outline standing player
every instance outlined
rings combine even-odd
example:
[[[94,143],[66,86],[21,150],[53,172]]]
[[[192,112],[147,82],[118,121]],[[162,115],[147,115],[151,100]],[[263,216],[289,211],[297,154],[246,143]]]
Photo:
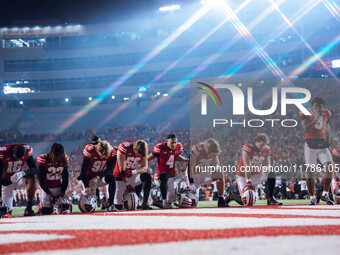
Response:
[[[330,146],[329,139],[328,126],[331,115],[330,111],[322,108],[326,101],[319,97],[315,97],[312,101],[312,109],[308,111],[312,114],[308,116],[301,113],[302,127],[305,132],[305,148],[304,146],[305,162],[307,165],[307,179],[306,179],[308,191],[311,201],[311,205],[317,205],[317,200],[314,194],[315,184],[315,178],[314,173],[317,168],[318,159],[325,169],[325,174],[323,180],[323,191],[321,199],[331,206],[333,203],[329,198],[328,192],[331,182],[332,175],[329,169],[332,159],[331,154],[328,148]]]
[[[166,142],[156,144],[154,147],[153,152],[148,155],[147,159],[150,161],[157,158],[158,166],[158,170],[155,176],[155,182],[160,188],[163,201],[163,208],[172,208],[171,204],[175,195],[174,180],[176,175],[175,164],[177,160],[181,162],[189,162],[189,158],[185,158],[180,155],[183,150],[183,145],[177,142],[177,137],[173,134],[168,134]]]
[[[42,192],[40,205],[42,214],[52,214],[54,205],[58,198],[63,197],[67,201],[69,200],[67,195],[65,193],[67,189],[68,185],[68,179],[69,175],[68,168],[68,157],[65,153],[63,145],[58,143],[54,143],[51,147],[49,153],[38,156],[37,160],[38,166],[38,178]]]
[[[36,188],[35,175],[37,171],[37,167],[32,155],[33,154],[33,150],[31,146],[24,144],[12,144],[10,145],[5,145],[0,147],[0,202],[2,199],[4,203],[8,208],[9,215],[12,213],[13,203],[14,189],[21,188],[26,186],[27,192],[27,203],[26,208],[24,212],[24,216],[34,216],[35,214],[32,208],[35,191]],[[23,171],[23,167],[26,161],[29,168],[28,170]]]
[[[151,175],[147,171],[148,164],[147,157],[148,146],[146,142],[142,140],[138,140],[135,142],[124,142],[119,145],[117,156],[117,162],[114,170],[114,174],[116,178],[117,188],[114,201],[115,206],[118,210],[122,210],[123,206],[123,195],[126,190],[133,191],[135,187],[137,196],[139,196],[141,192],[141,184],[143,184],[143,198],[142,209],[145,210],[152,209],[148,204],[148,200],[151,188]]]
[[[338,146],[332,151],[333,163],[333,174],[334,174],[331,185],[333,196],[334,200],[336,204],[340,204],[340,180],[338,176],[336,176],[336,173],[339,172],[340,166],[340,146]]]
[[[107,209],[109,211],[116,211],[116,210],[113,204],[113,201],[116,189],[116,184],[115,177],[112,173],[116,162],[116,151],[107,141],[103,141],[99,140],[94,144],[87,144],[83,152],[84,157],[81,170],[81,175],[77,178],[82,181],[84,190],[83,189],[83,193],[89,195],[95,195],[97,188],[104,186],[109,185],[109,201]]]
[[[194,145],[191,150],[190,157],[190,163],[187,170],[187,182],[190,186],[190,188],[194,191],[202,185],[210,184],[216,180],[216,184],[218,192],[218,207],[224,207],[226,206],[224,198],[225,185],[224,176],[224,172],[219,172],[209,173],[205,174],[204,168],[215,167],[220,165],[218,156],[221,152],[219,143],[214,139],[208,139],[201,143]],[[195,170],[199,168],[199,171]]]
[[[252,205],[256,202],[255,194],[255,187],[253,186],[261,183],[267,181],[268,186],[267,199],[267,205],[283,205],[274,199],[274,190],[276,181],[275,176],[273,172],[269,172],[271,149],[268,145],[269,143],[269,139],[267,135],[263,133],[260,133],[256,135],[253,143],[251,142],[244,144],[242,150],[242,155],[239,161],[238,167],[236,172],[237,178],[237,182],[239,190],[241,197],[237,195],[228,195],[226,203],[227,202],[228,204],[231,200],[235,200],[237,203],[247,205]],[[245,192],[249,190],[254,192],[248,192],[249,196]],[[263,168],[266,167],[267,169]]]

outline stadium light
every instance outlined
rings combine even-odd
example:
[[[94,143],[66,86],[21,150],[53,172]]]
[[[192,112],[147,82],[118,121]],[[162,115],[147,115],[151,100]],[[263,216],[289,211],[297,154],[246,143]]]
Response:
[[[336,59],[334,60],[331,61],[332,68],[340,68],[340,59]]]
[[[20,105],[23,105],[23,101],[20,101]]]
[[[113,94],[111,98],[114,99],[115,99],[115,96]]]
[[[92,97],[87,98],[90,100],[88,101],[92,101]]]
[[[161,95],[160,94],[160,92],[157,92],[157,96]]]
[[[169,96],[168,95],[167,93],[162,95],[165,97]]]
[[[69,102],[69,98],[65,98],[65,102]]]
[[[142,93],[139,93],[138,97],[139,95],[140,99],[142,97]]]
[[[171,5],[167,6],[164,6],[159,8],[159,11],[164,12],[176,10],[180,9],[180,5]]]

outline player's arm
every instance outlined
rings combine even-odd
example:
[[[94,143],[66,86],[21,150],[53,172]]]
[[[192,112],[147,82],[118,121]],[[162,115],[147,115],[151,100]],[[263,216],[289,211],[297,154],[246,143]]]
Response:
[[[68,186],[68,179],[69,177],[68,166],[65,166],[62,173],[62,177],[61,192],[63,194],[65,194],[66,191]]]
[[[147,160],[150,161],[156,158],[157,157],[159,157],[159,154],[155,155],[156,153],[153,152],[148,155],[147,156]]]
[[[191,153],[190,156],[190,164],[189,164],[190,166],[188,170],[189,172],[189,177],[192,178],[193,178],[194,174],[194,167],[196,166],[197,162],[197,156],[193,153]]]
[[[0,198],[1,196],[1,185],[3,185],[7,186],[11,184],[12,183],[11,181],[6,179],[2,179],[3,171],[5,171],[3,162],[0,159],[0,174],[1,172],[0,179]]]
[[[269,169],[270,164],[271,166],[270,156],[267,156],[264,160],[262,164],[264,166],[268,168]]]
[[[2,196],[2,180],[3,170],[4,166],[2,161],[0,159],[0,200]]]
[[[220,162],[218,156],[216,156],[212,161],[212,165],[215,166],[219,166],[220,164]]]
[[[120,173],[123,179],[123,181],[126,177],[126,173],[125,166],[126,158],[125,154],[124,154],[119,151],[118,150],[117,156],[118,164]],[[125,181],[127,181],[126,179]]]
[[[106,165],[106,170],[99,175],[99,179],[100,179],[108,175],[113,173],[113,170],[116,164],[116,162],[117,158],[115,157],[111,157],[108,161]]]
[[[89,187],[89,181],[86,173],[89,166],[90,166],[90,162],[91,162],[89,158],[84,157],[81,170],[80,178],[82,181],[86,189],[87,188]]]
[[[189,162],[189,158],[186,158],[180,155],[179,155],[177,159],[178,161],[183,162]]]
[[[39,182],[40,186],[47,195],[50,195],[51,193],[51,192],[45,182],[45,174],[46,170],[44,166],[43,165],[39,165],[38,167],[38,171],[37,175]]]
[[[317,122],[317,119],[313,118],[315,119],[311,122],[308,122],[310,121],[306,118],[301,120],[303,121],[301,122],[303,130],[306,132],[308,132],[314,128]]]
[[[143,157],[141,161],[139,162],[141,162],[141,166],[137,169],[135,169],[136,173],[139,174],[140,174],[147,171],[148,165],[148,161],[146,157]]]
[[[30,156],[26,161],[27,165],[28,165],[29,169],[24,171],[25,173],[25,175],[32,175],[30,174],[34,175],[37,174],[37,165],[33,157],[34,156]]]
[[[247,152],[243,150],[242,151],[242,158],[244,165],[245,178],[248,180],[251,179],[251,160]]]
[[[326,127],[326,140],[329,144],[330,147],[330,139],[329,130],[330,130],[329,126],[329,122],[327,122]]]

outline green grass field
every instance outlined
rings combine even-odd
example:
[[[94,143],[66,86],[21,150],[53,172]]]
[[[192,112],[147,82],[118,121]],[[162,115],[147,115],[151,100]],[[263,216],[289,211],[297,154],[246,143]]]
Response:
[[[290,204],[309,204],[310,201],[308,200],[303,199],[301,200],[278,200],[284,203],[283,204],[287,205]],[[217,201],[201,201],[198,203],[198,207],[216,207],[217,205]],[[24,216],[23,215],[25,209],[25,207],[16,207],[13,209],[12,216],[13,217],[20,216]],[[266,205],[266,200],[258,200],[257,202],[256,200],[256,205]],[[72,209],[74,213],[80,213],[80,211],[77,205],[73,205],[73,209]],[[235,202],[234,201],[229,204],[231,206],[240,206]],[[96,209],[96,212],[103,211],[98,206]],[[325,204],[325,202],[320,202],[321,204]],[[158,209],[157,207],[153,207],[153,208]],[[35,207],[32,208],[35,210]]]

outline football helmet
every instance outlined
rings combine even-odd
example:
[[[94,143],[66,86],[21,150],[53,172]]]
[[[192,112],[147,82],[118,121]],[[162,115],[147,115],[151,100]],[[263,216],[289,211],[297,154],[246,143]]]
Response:
[[[78,206],[81,212],[86,213],[94,212],[96,207],[96,199],[95,195],[89,195],[91,196],[85,195],[81,195],[78,202]]]
[[[125,209],[128,210],[136,210],[138,205],[139,200],[137,194],[134,192],[130,192],[126,191],[123,195],[123,204]]]
[[[256,196],[255,192],[252,188],[246,187],[245,188],[242,195],[242,201],[245,206],[253,206],[255,204],[256,200]]]
[[[57,214],[68,214],[72,213],[72,205],[70,201],[67,198],[63,197],[59,197],[54,204],[53,209],[54,213]]]
[[[198,201],[199,200],[197,196],[196,195],[196,191],[194,194],[190,189],[186,189],[181,193],[180,193],[178,198],[179,198],[178,206],[181,208],[186,208],[197,207]]]

